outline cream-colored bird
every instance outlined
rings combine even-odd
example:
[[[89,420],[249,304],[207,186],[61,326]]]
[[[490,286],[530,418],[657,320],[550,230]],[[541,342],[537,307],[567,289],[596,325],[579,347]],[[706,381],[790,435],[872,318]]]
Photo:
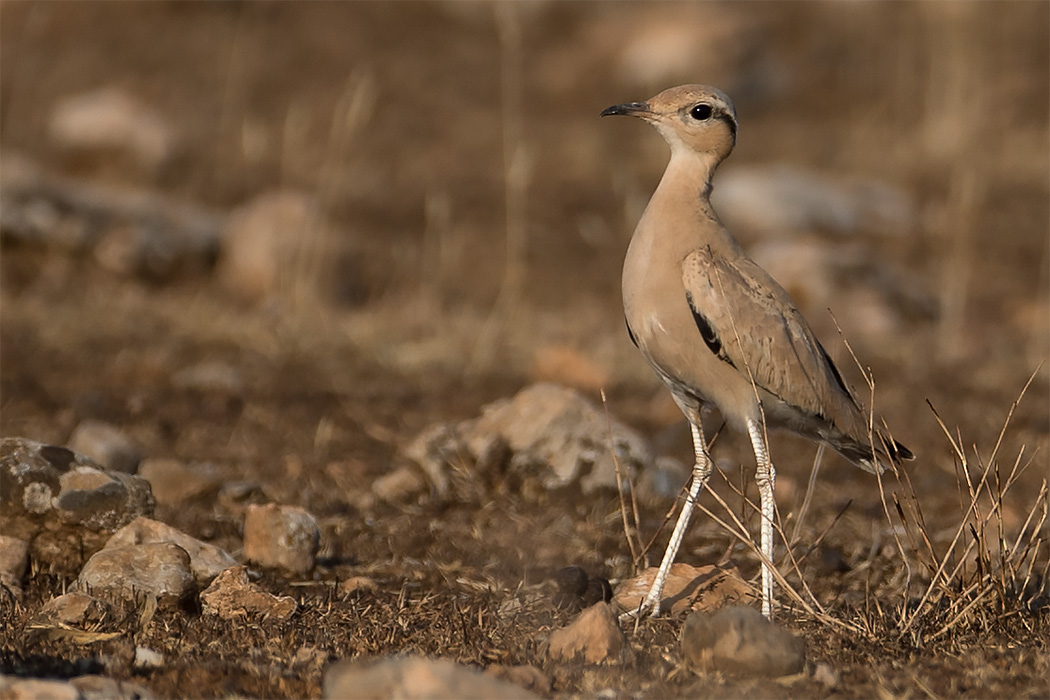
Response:
[[[867,416],[786,291],[743,251],[718,219],[709,201],[713,173],[734,148],[738,125],[733,104],[725,94],[710,86],[688,85],[667,89],[648,101],[622,104],[607,108],[600,114],[637,116],[654,126],[671,147],[670,162],[634,233],[625,258],[621,288],[629,336],[668,387],[690,425],[695,454],[691,487],[652,586],[638,612],[658,613],[663,586],[683,538],[696,501],[711,472],[701,421],[704,407],[716,407],[731,427],[748,433],[757,461],[757,483],[761,500],[762,611],[767,618],[771,615],[774,496],[775,472],[767,449],[766,428],[783,428],[830,446],[865,471],[880,473],[889,463],[912,458],[911,452],[880,430],[870,431]]]

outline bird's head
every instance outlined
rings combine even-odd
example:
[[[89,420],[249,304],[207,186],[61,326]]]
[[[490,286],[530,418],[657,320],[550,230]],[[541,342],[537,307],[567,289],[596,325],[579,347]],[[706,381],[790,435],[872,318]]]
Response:
[[[667,89],[645,102],[637,102],[614,105],[602,111],[601,116],[622,115],[638,117],[652,124],[667,141],[673,152],[685,150],[709,157],[713,156],[716,163],[727,157],[735,145],[737,124],[735,108],[728,96],[716,88],[702,85],[685,85]]]

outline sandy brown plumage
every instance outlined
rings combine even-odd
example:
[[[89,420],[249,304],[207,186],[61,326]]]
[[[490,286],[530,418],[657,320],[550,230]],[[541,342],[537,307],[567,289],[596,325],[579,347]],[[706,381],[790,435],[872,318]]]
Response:
[[[863,469],[875,473],[912,454],[878,429],[870,430],[868,416],[785,290],[748,256],[726,230],[710,205],[711,179],[719,163],[733,150],[737,133],[736,111],[726,94],[709,86],[689,85],[668,89],[646,102],[610,106],[601,114],[637,116],[653,125],[669,143],[672,158],[635,231],[625,257],[622,284],[626,321],[631,338],[666,384],[691,424],[696,460],[690,497],[676,525],[654,586],[644,605],[658,609],[660,588],[684,534],[692,507],[710,472],[700,418],[705,407],[715,406],[732,426],[749,433],[758,463],[758,484],[762,499],[763,613],[770,615],[774,471],[765,441],[765,428],[782,428],[826,444]]]

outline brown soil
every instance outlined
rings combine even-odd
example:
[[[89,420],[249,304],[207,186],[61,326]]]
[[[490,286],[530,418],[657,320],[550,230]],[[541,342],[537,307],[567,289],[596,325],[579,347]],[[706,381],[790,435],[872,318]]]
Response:
[[[901,314],[891,335],[864,334],[857,316],[831,298],[800,301],[841,366],[849,359],[825,310],[829,305],[878,383],[877,404],[899,438],[920,456],[907,467],[910,482],[885,484],[904,501],[914,492],[935,551],[943,552],[965,514],[956,456],[925,400],[934,406],[974,466],[987,463],[1011,404],[1050,348],[1047,221],[1050,216],[1050,6],[1044,3],[929,4],[793,3],[722,5],[393,3],[6,3],[0,25],[0,148],[28,156],[55,172],[229,210],[265,190],[284,188],[316,193],[339,235],[319,301],[288,298],[250,308],[230,297],[209,273],[188,271],[159,280],[111,273],[90,255],[8,242],[2,256],[1,434],[63,444],[84,417],[114,422],[153,455],[214,463],[228,479],[259,483],[258,499],[303,506],[323,523],[323,562],[308,582],[263,571],[262,586],[302,603],[290,621],[219,622],[193,609],[162,611],[140,628],[135,609],[109,624],[121,637],[84,646],[30,634],[28,618],[71,581],[42,571],[31,572],[23,603],[0,611],[0,671],[60,678],[91,671],[133,679],[163,697],[317,697],[328,660],[404,652],[444,656],[470,665],[535,664],[552,676],[555,697],[593,696],[605,689],[637,697],[1045,697],[1049,670],[1045,526],[1028,592],[998,591],[958,618],[934,610],[904,634],[896,621],[918,607],[930,577],[916,520],[903,522],[905,569],[891,530],[898,521],[890,495],[885,510],[874,478],[835,458],[826,460],[794,555],[823,538],[801,573],[828,616],[809,614],[782,595],[778,620],[806,639],[810,670],[824,662],[839,678],[831,687],[812,674],[783,683],[690,675],[677,669],[679,619],[648,620],[627,633],[638,656],[628,667],[572,668],[547,663],[538,652],[546,634],[572,617],[542,602],[509,615],[500,607],[570,564],[616,581],[634,573],[615,493],[586,498],[481,487],[477,499],[357,507],[373,480],[399,464],[398,449],[432,422],[463,420],[542,375],[579,381],[580,369],[537,370],[537,351],[562,347],[602,377],[611,411],[684,460],[689,438],[623,331],[617,277],[628,234],[664,164],[660,140],[642,125],[596,119],[609,104],[646,98],[668,84],[628,80],[619,59],[639,27],[694,22],[711,29],[711,51],[699,53],[702,75],[685,71],[673,80],[717,83],[737,97],[741,143],[727,166],[785,162],[845,175],[877,176],[915,195],[923,216],[912,235],[866,238],[873,254],[920,284],[940,306],[939,316]],[[48,114],[58,99],[108,85],[122,86],[155,107],[179,130],[179,153],[154,172],[116,159],[72,157],[47,140]],[[996,456],[1005,476],[1016,459],[1031,464],[1002,505],[1009,537],[1018,535],[1048,470],[1048,370],[1044,364],[1010,421]],[[158,511],[157,518],[236,553],[240,546],[240,516],[212,499]],[[792,437],[774,436],[780,513],[791,531],[815,448]],[[748,575],[758,572],[755,556],[709,518],[698,515],[679,557],[698,565],[730,554]],[[235,397],[176,389],[171,373],[203,360],[222,360],[243,372],[246,389]],[[731,485],[753,486],[747,442],[723,432],[714,449],[729,471],[713,488],[757,531],[755,511],[744,508]],[[362,79],[371,85],[375,106],[345,143],[331,136],[347,97]],[[523,145],[532,157],[531,176],[508,208],[506,143]],[[140,673],[130,666],[136,644],[163,652],[164,668]],[[642,534],[656,533],[671,503],[642,504]],[[379,589],[339,596],[335,585],[354,574],[373,577]],[[960,142],[936,145],[953,128],[968,135]],[[967,177],[977,178],[976,196],[958,194]],[[960,573],[944,606],[968,583]]]

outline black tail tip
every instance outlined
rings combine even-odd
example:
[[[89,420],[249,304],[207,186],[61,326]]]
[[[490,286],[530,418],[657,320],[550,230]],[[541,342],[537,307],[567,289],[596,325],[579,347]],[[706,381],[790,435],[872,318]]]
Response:
[[[914,453],[905,446],[891,438],[889,441],[890,445],[889,446],[890,457],[897,463],[904,461],[913,460],[915,457]]]

